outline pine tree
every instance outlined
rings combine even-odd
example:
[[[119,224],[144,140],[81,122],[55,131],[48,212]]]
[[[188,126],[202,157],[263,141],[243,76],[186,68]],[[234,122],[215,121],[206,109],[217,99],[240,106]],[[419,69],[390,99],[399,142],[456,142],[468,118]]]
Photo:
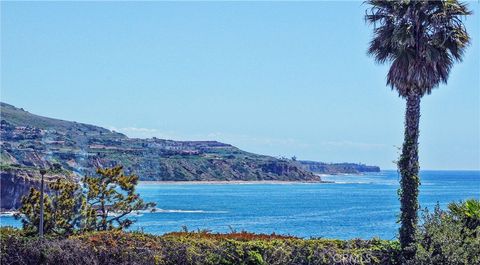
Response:
[[[97,169],[97,176],[86,176],[83,180],[84,186],[87,191],[86,201],[90,208],[87,213],[86,219],[88,224],[87,230],[100,230],[122,229],[127,228],[135,221],[127,217],[132,212],[150,209],[155,206],[155,203],[145,203],[136,192],[135,188],[138,183],[138,176],[134,175],[125,175],[121,166],[103,169]]]

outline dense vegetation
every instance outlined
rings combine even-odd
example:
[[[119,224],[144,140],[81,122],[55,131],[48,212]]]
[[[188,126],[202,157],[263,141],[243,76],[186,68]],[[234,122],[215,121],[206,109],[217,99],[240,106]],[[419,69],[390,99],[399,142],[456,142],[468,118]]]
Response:
[[[38,235],[40,227],[42,234],[66,237],[73,234],[78,234],[93,231],[120,230],[127,228],[134,222],[128,215],[139,211],[154,209],[155,203],[144,202],[135,189],[138,182],[138,176],[124,174],[121,165],[111,168],[97,169],[97,174],[93,176],[85,176],[82,180],[83,185],[64,179],[59,179],[48,184],[52,195],[45,195],[42,202],[39,190],[32,187],[29,193],[22,198],[22,205],[14,218],[21,219],[23,226],[24,235]],[[44,209],[43,214],[40,210],[42,205]],[[40,221],[42,217],[44,221],[42,226]]]
[[[65,237],[51,235],[41,241],[38,237],[28,236],[25,231],[11,228],[0,228],[0,236],[1,264],[199,264],[299,264],[344,264],[406,264],[401,262],[399,242],[375,239],[365,240],[302,239],[290,236],[255,234],[244,232],[225,234],[217,234],[206,231],[191,232],[187,231],[169,233],[162,236],[158,236],[136,232],[124,232],[120,230],[78,233]],[[448,210],[442,210],[438,207],[431,213],[424,211],[423,221],[416,235],[417,243],[417,251],[414,258],[408,264],[443,265],[467,265],[480,263],[480,202],[476,200],[469,200],[463,203],[451,203]]]
[[[437,206],[431,214],[426,209],[423,213],[423,222],[420,226],[416,234],[416,252],[415,259],[410,264],[454,265],[467,264],[480,264],[480,200],[471,199],[461,203],[451,203],[447,210],[442,210]]]
[[[141,233],[109,232],[99,232],[70,237],[66,239],[52,238],[42,242],[37,238],[29,238],[22,236],[21,231],[9,229],[1,230],[2,264],[173,264],[232,264],[343,264],[394,264],[398,248],[397,243],[379,240],[355,240],[347,241],[316,239],[306,240],[290,237],[273,236],[242,233],[222,235],[218,234],[184,232],[167,234],[163,236],[155,236]]]
[[[418,216],[418,187],[420,183],[419,174],[420,167],[419,162],[418,147],[421,97],[428,94],[441,83],[447,83],[448,77],[454,63],[462,60],[463,55],[470,39],[462,20],[471,13],[466,4],[461,3],[457,0],[437,1],[424,0],[412,1],[400,1],[368,0],[370,7],[364,19],[375,26],[374,35],[367,52],[379,63],[391,63],[387,76],[387,84],[406,100],[406,106],[404,130],[404,140],[400,157],[398,161],[398,168],[401,175],[401,187],[399,192],[401,205],[400,222],[400,240],[403,256],[406,261],[413,259],[416,251],[415,234]]]

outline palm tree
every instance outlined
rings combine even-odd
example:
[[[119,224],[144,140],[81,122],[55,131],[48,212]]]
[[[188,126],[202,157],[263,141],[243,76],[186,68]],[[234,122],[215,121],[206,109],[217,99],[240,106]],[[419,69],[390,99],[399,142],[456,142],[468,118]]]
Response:
[[[398,168],[401,175],[401,186],[399,192],[401,207],[400,221],[401,225],[399,232],[403,256],[407,260],[412,258],[416,251],[414,239],[417,221],[419,175],[418,146],[420,111],[420,102],[422,97],[429,93],[441,83],[446,83],[451,69],[454,63],[461,60],[469,41],[469,37],[461,18],[471,14],[466,5],[455,0],[432,1],[422,0],[415,1],[411,0],[390,1],[384,0],[368,0],[369,7],[365,17],[367,22],[374,25],[373,38],[369,45],[368,54],[374,57],[375,61],[382,64],[387,62],[391,63],[387,76],[387,85],[398,92],[401,97],[406,99],[406,104],[404,141],[401,155],[398,162]]]

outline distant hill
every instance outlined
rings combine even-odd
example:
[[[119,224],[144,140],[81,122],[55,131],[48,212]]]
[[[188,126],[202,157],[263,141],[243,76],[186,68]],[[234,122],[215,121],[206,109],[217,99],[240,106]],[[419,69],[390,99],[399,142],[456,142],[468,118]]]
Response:
[[[96,126],[44,117],[32,114],[24,110],[5,103],[1,103],[1,121],[0,128],[2,142],[1,165],[15,165],[29,167],[46,167],[54,163],[61,164],[63,168],[80,174],[92,173],[98,167],[104,167],[121,164],[128,173],[135,173],[143,180],[176,181],[227,180],[283,180],[320,181],[320,177],[305,169],[296,163],[267,156],[254,154],[243,151],[231,145],[213,141],[176,141],[153,138],[149,139],[129,138],[122,134]]]
[[[370,166],[362,164],[348,163],[327,163],[311,161],[299,161],[302,167],[303,168],[312,172],[322,174],[355,174],[371,172],[380,172],[380,167],[376,166]]]
[[[0,128],[1,150],[0,162],[1,170],[1,208],[18,207],[19,199],[31,186],[38,186],[38,168],[48,168],[53,165],[60,166],[68,174],[47,174],[47,181],[63,176],[73,179],[86,174],[93,174],[97,167],[108,167],[120,164],[124,166],[126,173],[136,173],[141,180],[170,181],[206,181],[210,180],[239,181],[271,180],[284,181],[321,181],[321,177],[316,173],[329,174],[368,172],[373,169],[364,165],[348,164],[329,164],[307,161],[295,161],[250,153],[239,149],[231,145],[214,141],[177,141],[154,138],[146,139],[130,138],[122,134],[97,126],[39,116],[5,103],[0,103]]]
[[[0,102],[0,106],[1,120],[15,127],[28,127],[53,131],[63,134],[68,134],[72,135],[78,133],[82,135],[84,131],[94,135],[97,134],[101,135],[106,134],[110,138],[127,138],[126,136],[120,133],[116,133],[104,128],[92,125],[44,117],[29,113],[22,108],[18,108],[6,103]]]

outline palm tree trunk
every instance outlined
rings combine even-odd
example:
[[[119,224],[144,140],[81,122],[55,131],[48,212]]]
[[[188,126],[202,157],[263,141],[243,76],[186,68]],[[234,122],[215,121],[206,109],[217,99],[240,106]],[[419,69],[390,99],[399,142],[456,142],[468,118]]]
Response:
[[[420,115],[420,106],[421,96],[413,91],[409,93],[406,99],[405,128],[404,141],[401,156],[398,163],[398,167],[401,175],[400,191],[401,213],[400,221],[401,225],[399,232],[403,257],[407,260],[411,260],[414,256],[416,251],[415,240],[415,235],[418,216],[417,217],[418,203],[419,172],[418,151],[419,125]]]

